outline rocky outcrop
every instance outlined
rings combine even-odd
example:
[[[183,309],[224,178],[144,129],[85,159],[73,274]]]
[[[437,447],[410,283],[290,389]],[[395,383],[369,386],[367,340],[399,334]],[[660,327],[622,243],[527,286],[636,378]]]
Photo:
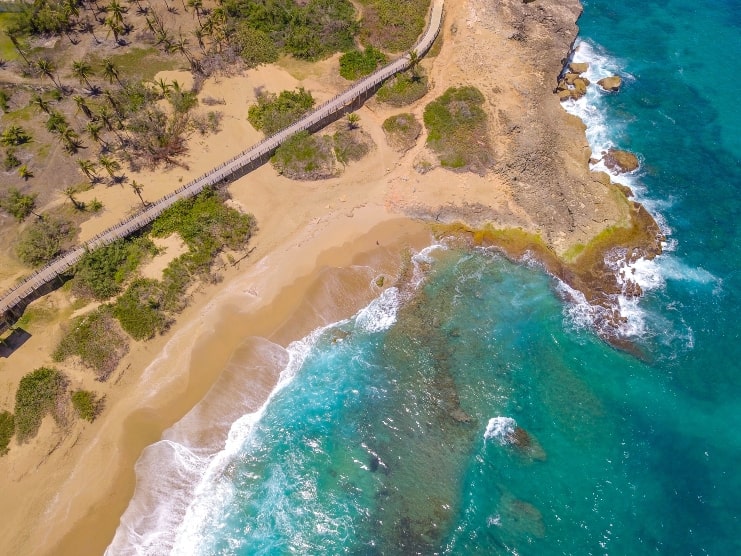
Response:
[[[574,73],[579,74],[586,72],[588,70],[589,64],[585,62],[581,63],[571,62],[569,65],[569,70]]]
[[[639,167],[639,160],[634,154],[626,151],[615,149],[610,149],[603,154],[603,161],[607,167],[615,172],[622,173],[632,172]]]
[[[619,91],[622,85],[622,78],[618,76],[611,76],[599,80],[597,83],[603,89],[610,92],[615,92]]]
[[[570,72],[565,74],[563,78],[559,82],[557,86],[556,91],[562,101],[570,99],[578,99],[585,95],[590,81],[585,77],[580,76],[579,74]]]

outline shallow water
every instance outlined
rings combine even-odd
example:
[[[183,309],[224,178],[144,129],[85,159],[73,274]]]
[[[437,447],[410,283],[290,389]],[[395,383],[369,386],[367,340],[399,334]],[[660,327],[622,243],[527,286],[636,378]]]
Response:
[[[563,301],[563,286],[533,265],[512,263],[491,252],[433,248],[415,257],[417,287],[387,291],[354,318],[322,329],[286,349],[264,342],[258,347],[266,373],[281,373],[279,386],[259,411],[236,417],[227,439],[208,445],[172,435],[155,459],[180,469],[148,497],[152,505],[131,506],[109,554],[434,554],[740,554],[741,480],[736,470],[741,453],[741,401],[739,301],[741,111],[737,110],[733,80],[741,58],[741,2],[672,0],[657,2],[586,0],[578,58],[591,61],[590,79],[618,71],[627,80],[620,94],[603,94],[593,88],[585,99],[567,107],[584,118],[595,154],[612,145],[638,153],[643,163],[637,174],[618,178],[632,187],[661,223],[668,237],[665,255],[630,268],[647,294],[638,302],[623,301],[629,334],[647,355],[645,362],[611,348],[596,337],[587,307]]]

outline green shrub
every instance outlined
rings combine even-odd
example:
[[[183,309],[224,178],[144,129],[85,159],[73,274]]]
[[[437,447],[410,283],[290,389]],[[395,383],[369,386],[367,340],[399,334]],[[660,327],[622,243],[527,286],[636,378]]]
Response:
[[[71,394],[71,400],[74,409],[79,418],[86,420],[92,423],[99,414],[102,408],[103,399],[97,399],[94,393],[86,390],[77,390]]]
[[[163,310],[162,305],[164,295],[160,283],[155,280],[141,278],[134,281],[118,299],[113,306],[113,314],[119,321],[123,329],[135,340],[146,340],[165,330],[168,322]]]
[[[251,28],[246,22],[240,22],[237,27],[234,39],[236,43],[242,59],[248,68],[253,68],[263,64],[271,63],[277,61],[279,54],[279,49],[267,33],[258,29]]]
[[[84,366],[92,369],[96,374],[99,380],[104,381],[114,371],[120,360],[128,351],[129,345],[126,337],[121,331],[111,313],[110,307],[104,305],[90,313],[76,318],[70,323],[62,339],[53,354],[53,360],[62,361],[71,356],[78,356]]]
[[[40,266],[51,260],[70,244],[77,232],[72,222],[62,217],[46,215],[43,219],[37,220],[23,230],[16,247],[16,253],[22,262],[31,266]]]
[[[430,0],[406,0],[402,2],[395,0],[359,0],[364,7],[361,33],[363,41],[388,51],[399,52],[410,49],[415,43],[424,29],[427,12],[430,4]]]
[[[486,114],[482,107],[485,99],[482,93],[474,87],[449,88],[441,97],[425,106],[424,121],[428,131],[427,145],[436,153],[442,165],[453,169],[468,170],[482,174],[493,165],[493,161],[488,132]]]
[[[341,56],[339,62],[339,72],[342,77],[349,80],[355,80],[361,77],[371,74],[378,67],[386,63],[387,58],[382,52],[371,46],[362,51],[353,50],[346,53]]]
[[[386,82],[379,90],[376,96],[379,101],[395,106],[405,106],[413,103],[423,97],[428,92],[428,78],[420,69],[416,69],[414,73],[410,71],[400,73]]]
[[[255,129],[264,131],[268,135],[278,131],[297,121],[314,106],[314,100],[312,94],[301,87],[294,91],[283,91],[278,95],[267,93],[260,94],[257,98],[257,104],[251,106],[248,111],[248,119]]]
[[[14,433],[15,427],[14,417],[13,414],[7,411],[2,411],[0,414],[0,456],[7,454],[10,441]]]
[[[73,290],[77,295],[102,300],[108,299],[121,291],[121,285],[126,279],[138,266],[145,255],[154,251],[155,247],[151,241],[142,237],[132,239],[119,239],[110,244],[86,253],[77,265],[73,282]]]
[[[307,180],[325,179],[335,176],[337,172],[333,150],[333,141],[331,137],[310,135],[306,130],[296,134],[284,142],[276,151],[272,159],[272,163],[278,172],[292,179]]]
[[[7,194],[0,197],[0,208],[14,217],[17,221],[21,222],[32,213],[35,207],[35,200],[38,195],[34,193],[26,195],[22,193],[17,188],[11,187]],[[9,149],[5,157],[13,155]]]
[[[42,367],[26,375],[21,379],[16,393],[15,408],[15,428],[18,441],[25,442],[36,435],[44,417],[51,412],[59,424],[63,419],[63,414],[61,410],[61,396],[65,393],[67,381],[63,374],[55,369]]]
[[[388,143],[397,151],[404,152],[412,148],[415,144],[421,132],[422,126],[413,114],[409,113],[402,113],[388,118],[383,122],[382,127],[385,133]]]

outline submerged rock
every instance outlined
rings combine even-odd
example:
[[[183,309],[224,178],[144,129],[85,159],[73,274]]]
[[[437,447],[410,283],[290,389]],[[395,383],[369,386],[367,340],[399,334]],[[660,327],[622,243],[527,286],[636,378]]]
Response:
[[[639,167],[639,160],[635,155],[629,152],[616,149],[610,149],[604,153],[603,161],[608,168],[614,171],[621,173],[631,172],[635,170]]]
[[[621,88],[622,82],[621,77],[617,76],[612,76],[601,79],[597,82],[600,87],[607,91],[613,92],[617,92]]]

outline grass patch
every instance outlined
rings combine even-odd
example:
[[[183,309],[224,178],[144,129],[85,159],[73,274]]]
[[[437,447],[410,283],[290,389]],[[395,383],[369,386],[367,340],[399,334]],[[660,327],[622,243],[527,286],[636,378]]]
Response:
[[[421,69],[417,69],[415,74],[410,71],[400,73],[386,82],[378,91],[376,98],[380,101],[395,106],[405,106],[414,103],[425,95],[428,90],[428,79]]]
[[[352,129],[344,128],[337,131],[332,137],[334,145],[334,152],[336,157],[339,162],[345,165],[352,161],[356,161],[360,160],[370,152],[374,145],[373,141],[369,134],[358,128]]]
[[[327,136],[310,135],[307,130],[296,134],[283,143],[276,151],[272,159],[272,163],[278,172],[292,179],[301,180],[314,180],[331,178],[337,174],[333,151],[334,143],[333,139]]]
[[[53,360],[62,361],[71,356],[78,356],[83,365],[91,369],[96,373],[98,380],[104,381],[114,371],[120,360],[128,351],[129,345],[127,338],[121,331],[112,314],[110,307],[104,305],[88,314],[75,318],[70,324],[65,334],[53,354]]]
[[[263,131],[267,135],[273,134],[297,121],[313,107],[315,102],[311,93],[301,87],[293,91],[283,91],[278,95],[270,93],[262,93],[258,95],[256,104],[252,105],[248,111],[248,120],[255,129]]]
[[[388,118],[383,122],[382,127],[386,136],[387,141],[393,148],[399,152],[406,152],[414,146],[422,130],[422,125],[412,113],[402,113]]]
[[[375,48],[370,46],[363,51],[355,50],[348,51],[340,57],[339,64],[339,72],[342,77],[348,80],[354,80],[372,73],[379,67],[387,62],[387,56]]]
[[[52,413],[56,421],[60,424],[64,422],[64,395],[66,391],[67,381],[65,376],[59,371],[55,369],[42,367],[22,377],[16,392],[15,409],[15,430],[18,442],[22,443],[36,436],[43,419],[48,413]]]
[[[482,174],[493,165],[493,161],[487,127],[487,116],[482,107],[485,99],[482,93],[474,87],[449,88],[441,97],[426,106],[424,113],[424,122],[428,132],[427,144],[437,155],[442,166],[450,169],[471,171]]]
[[[71,394],[72,405],[78,417],[92,423],[102,410],[104,399],[102,398],[97,398],[93,392],[82,390],[77,390]]]
[[[0,58],[7,61],[11,61],[18,58],[18,54],[10,39],[5,31],[16,23],[18,18],[17,14],[11,13],[0,13]]]
[[[139,237],[134,239],[120,239],[112,243],[85,254],[76,267],[72,290],[78,296],[102,300],[106,300],[120,292],[123,283],[139,265],[146,255],[154,252],[155,247],[151,240],[144,237]]]
[[[156,74],[162,71],[175,70],[180,66],[176,58],[161,56],[156,48],[151,47],[147,48],[133,48],[124,53],[108,56],[118,70],[120,79],[123,81],[127,78],[131,80],[153,80]],[[90,62],[97,72],[102,66],[102,58],[93,54],[90,58]]]
[[[15,423],[13,414],[7,411],[2,411],[0,414],[0,456],[6,455],[8,452],[8,447],[15,430]]]
[[[360,34],[363,41],[376,47],[393,52],[398,52],[410,49],[424,30],[426,16],[431,0],[406,0],[402,2],[394,0],[359,0],[364,8],[364,16],[362,21]]]

